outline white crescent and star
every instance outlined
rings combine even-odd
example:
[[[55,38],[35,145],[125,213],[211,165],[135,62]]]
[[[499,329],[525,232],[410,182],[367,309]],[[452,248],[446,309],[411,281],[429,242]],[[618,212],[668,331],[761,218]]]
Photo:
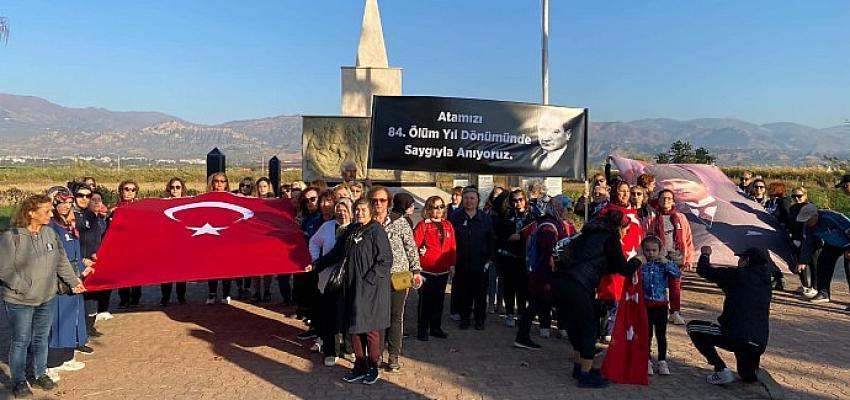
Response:
[[[181,221],[174,215],[181,211],[200,208],[219,208],[234,211],[239,213],[243,216],[233,223],[253,218],[254,214],[252,210],[230,203],[214,201],[206,201],[202,202],[186,204],[169,208],[163,211],[164,215],[170,219],[179,222]],[[227,229],[227,227],[219,227],[213,226],[209,223],[205,223],[202,227],[185,227],[194,231],[192,237],[203,235],[209,235],[220,236],[219,230]]]

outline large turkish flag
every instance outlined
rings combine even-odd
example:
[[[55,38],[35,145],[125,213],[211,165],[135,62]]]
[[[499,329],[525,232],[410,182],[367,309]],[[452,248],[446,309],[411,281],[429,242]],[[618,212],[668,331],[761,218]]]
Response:
[[[631,277],[624,282],[623,295],[619,303],[611,341],[602,364],[602,374],[614,383],[648,385],[648,363],[650,352],[648,337],[648,320],[643,295],[641,270],[639,268]]]
[[[301,272],[311,261],[304,236],[294,218],[294,209],[288,200],[248,198],[224,192],[214,192],[191,197],[164,199],[145,199],[116,209],[100,249],[97,253],[96,272],[85,280],[87,290],[97,290],[172,282],[269,275]]]

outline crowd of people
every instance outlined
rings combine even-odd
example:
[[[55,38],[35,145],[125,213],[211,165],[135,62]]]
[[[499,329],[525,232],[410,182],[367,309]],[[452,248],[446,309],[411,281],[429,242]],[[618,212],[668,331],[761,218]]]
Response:
[[[766,348],[770,289],[784,289],[784,278],[761,249],[742,252],[740,269],[710,268],[708,247],[696,252],[688,219],[676,209],[676,192],[656,187],[654,176],[643,173],[634,185],[598,174],[592,178],[590,191],[575,202],[564,194],[547,195],[542,181],[532,180],[527,187],[495,188],[484,198],[475,186],[453,188],[449,197],[427,197],[418,216],[414,197],[357,179],[357,165],[347,161],[340,167],[340,183],[330,186],[324,181],[284,183],[276,194],[269,178],[243,177],[231,193],[241,196],[290,199],[313,261],[302,274],[209,280],[206,305],[230,304],[232,284],[236,282],[235,299],[259,303],[272,301],[272,282],[276,280],[282,302],[310,327],[297,338],[314,341],[311,350],[322,354],[325,366],[334,366],[341,357],[353,362],[353,368],[342,378],[347,382],[376,383],[381,371],[399,373],[405,328],[404,310],[411,291],[417,291],[415,338],[421,341],[449,338],[443,327],[445,290],[451,282],[448,318],[458,323],[459,330],[486,330],[488,314],[502,314],[506,328],[516,329],[514,347],[531,350],[541,349],[531,332],[535,319],[538,323],[537,337],[548,339],[553,331],[570,342],[575,352],[573,376],[581,388],[603,388],[609,381],[592,365],[599,348],[610,344],[626,277],[640,278],[650,335],[657,343],[656,360],[647,360],[647,374],[670,375],[672,369],[667,360],[667,324],[685,325],[682,309],[682,271],[694,271],[723,288],[728,302],[718,323],[691,320],[687,328],[697,348],[716,369],[707,381],[718,385],[735,379],[714,349],[714,345],[734,351],[744,381],[765,380],[757,361]],[[29,384],[50,391],[62,372],[85,367],[73,354],[92,354],[87,338],[102,336],[95,324],[110,319],[110,291],[86,292],[84,279],[97,271],[97,252],[115,209],[139,200],[139,183],[128,179],[118,184],[118,201],[109,208],[94,179],[87,177],[24,200],[13,220],[14,228],[2,234],[0,253],[16,255],[0,260],[3,297],[13,332],[10,350],[11,381],[15,395],[27,395]],[[793,269],[802,283],[798,293],[815,303],[830,302],[830,283],[838,257],[850,258],[850,220],[838,213],[819,209],[808,201],[805,187],[794,188],[788,198],[783,183],[766,183],[748,171],[741,175],[740,192],[763,206],[786,229],[799,261]],[[177,303],[186,304],[186,282],[162,283],[160,306],[169,306],[175,286]],[[141,287],[119,289],[118,309],[138,307],[141,300]],[[174,198],[188,195],[187,183],[177,176],[166,183],[161,197]],[[208,177],[207,192],[231,192],[228,175],[219,171]],[[850,196],[850,175],[836,185]],[[747,289],[766,285],[767,293]],[[31,369],[26,364],[28,351],[33,354]]]

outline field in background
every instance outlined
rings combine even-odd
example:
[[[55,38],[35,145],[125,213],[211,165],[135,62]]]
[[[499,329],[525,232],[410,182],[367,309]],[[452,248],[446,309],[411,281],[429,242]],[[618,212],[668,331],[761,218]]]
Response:
[[[115,203],[118,183],[125,179],[133,179],[139,183],[141,197],[160,197],[166,182],[172,177],[177,176],[186,180],[191,193],[204,192],[205,186],[205,166],[198,166],[171,168],[162,167],[105,168],[84,164],[63,167],[0,167],[0,229],[6,227],[14,205],[27,195],[42,192],[51,186],[64,185],[70,180],[88,176],[94,176],[105,195],[107,203]],[[845,196],[833,187],[844,172],[820,167],[722,167],[723,171],[735,181],[744,169],[749,169],[768,183],[778,181],[785,183],[789,191],[796,186],[803,186],[808,189],[810,200],[822,207],[836,210],[850,215],[850,196]],[[267,171],[241,167],[229,169],[228,174],[233,186],[242,176],[251,176],[255,178],[266,175]],[[584,184],[579,182],[565,182],[564,192],[576,200],[584,191]],[[447,191],[451,190],[453,174],[437,174],[437,186]],[[286,182],[300,179],[300,170],[293,169],[282,171],[282,181]],[[505,177],[495,177],[494,183],[505,187]]]

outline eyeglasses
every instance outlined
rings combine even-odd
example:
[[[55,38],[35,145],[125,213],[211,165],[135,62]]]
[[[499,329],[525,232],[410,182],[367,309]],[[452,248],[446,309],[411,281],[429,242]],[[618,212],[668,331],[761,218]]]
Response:
[[[374,203],[387,203],[388,201],[388,199],[386,198],[373,198],[370,200]]]
[[[91,193],[87,194],[80,193],[76,193],[75,196],[77,198],[86,198],[91,199],[93,195]]]
[[[169,189],[174,190],[178,190],[182,189],[182,186],[178,185],[172,185],[174,186],[170,186]]]
[[[125,192],[136,192],[137,190],[137,188],[131,187],[124,187],[122,190]]]

